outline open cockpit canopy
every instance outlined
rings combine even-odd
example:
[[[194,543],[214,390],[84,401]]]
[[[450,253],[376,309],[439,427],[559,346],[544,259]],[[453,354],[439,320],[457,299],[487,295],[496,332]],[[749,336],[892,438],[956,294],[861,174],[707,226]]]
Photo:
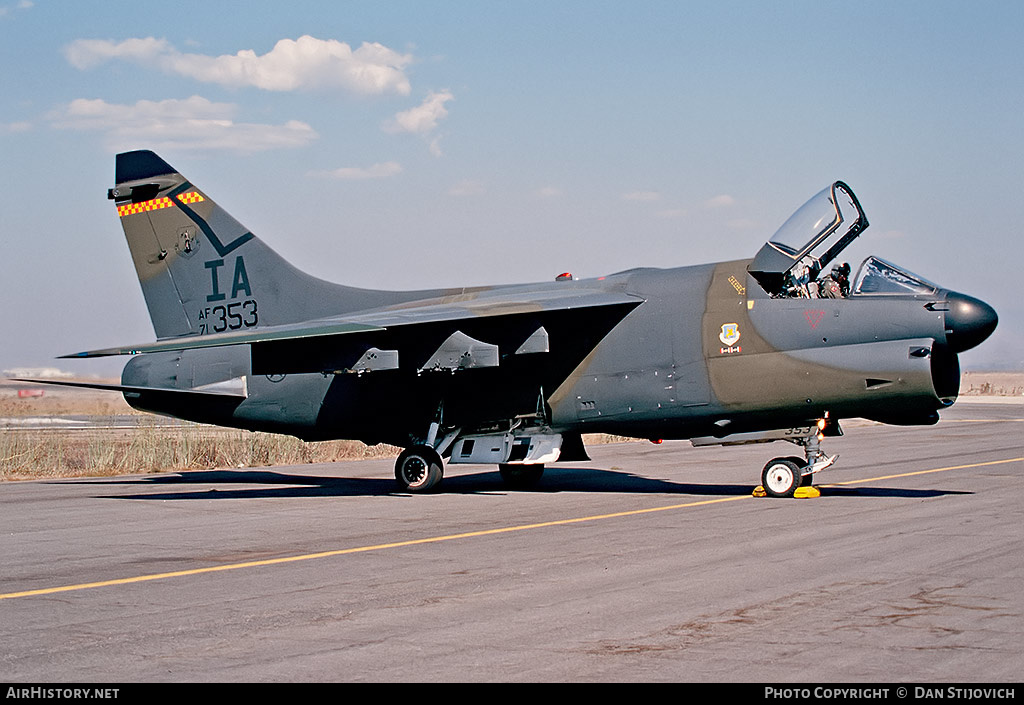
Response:
[[[750,272],[766,291],[773,296],[783,296],[794,289],[815,282],[822,269],[835,259],[869,224],[859,202],[850,187],[841,181],[837,181],[814,196],[791,216],[760,250],[748,268]]]

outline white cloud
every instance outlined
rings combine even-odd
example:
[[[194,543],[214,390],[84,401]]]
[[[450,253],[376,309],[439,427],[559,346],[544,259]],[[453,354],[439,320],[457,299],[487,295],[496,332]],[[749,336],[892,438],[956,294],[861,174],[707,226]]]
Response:
[[[542,198],[554,198],[562,195],[563,191],[559,188],[551,186],[547,186],[537,190],[536,195]]]
[[[106,133],[106,145],[113,150],[144,147],[154,149],[224,150],[245,153],[304,146],[317,138],[317,134],[308,124],[293,120],[281,125],[271,125],[235,122],[233,118],[237,108],[234,104],[212,102],[198,95],[184,100],[140,101],[132,105],[108,103],[101,99],[76,99],[50,115],[53,126],[64,129],[89,130]]]
[[[21,0],[15,6],[6,6],[0,7],[0,18],[8,15],[12,10],[26,10],[32,8],[34,4],[31,0]]]
[[[313,175],[345,180],[361,180],[385,178],[397,175],[402,172],[402,166],[396,162],[383,162],[365,168],[355,167],[345,167],[337,169],[311,173]]]
[[[722,194],[709,199],[705,204],[707,208],[720,208],[733,206],[736,203],[735,198],[727,194]]]
[[[145,63],[154,61],[163,55],[174,52],[173,48],[166,40],[150,38],[130,39],[117,43],[104,40],[76,40],[64,49],[65,56],[71,65],[81,70],[91,69],[107,61],[118,59],[127,59]]]
[[[447,117],[448,111],[443,104],[455,98],[448,90],[440,92],[430,92],[419,106],[398,113],[381,127],[387,132],[417,134],[428,140],[428,148],[431,154],[438,157],[442,156],[439,136],[430,136],[438,126],[439,121]]]
[[[404,71],[414,57],[397,52],[381,44],[365,42],[355,51],[345,42],[319,39],[306,35],[294,40],[281,38],[267,54],[259,55],[252,49],[216,56],[180,52],[165,40],[152,38],[119,41],[78,39],[65,48],[65,56],[78,69],[88,69],[107,61],[121,59],[157,66],[166,72],[190,77],[199,81],[229,86],[251,86],[273,91],[316,90],[340,88],[359,94],[410,93],[410,83]]]
[[[660,192],[654,191],[635,191],[622,194],[622,200],[634,201],[649,202],[659,200],[661,196]]]
[[[215,103],[199,96],[193,96],[184,100],[170,99],[159,101],[140,100],[133,105],[128,105],[109,103],[101,99],[75,99],[62,110],[53,115],[56,126],[82,129],[110,129],[126,123],[136,128],[140,125],[169,121],[229,120],[236,110],[236,106],[228,103]]]
[[[9,134],[28,132],[33,128],[32,123],[25,121],[18,121],[20,122],[0,123],[0,133],[11,133]]]
[[[431,132],[436,128],[439,121],[447,116],[449,111],[443,105],[454,98],[450,90],[439,92],[431,92],[419,106],[396,114],[392,121],[385,126],[386,130],[393,132],[405,132],[417,134],[423,134]]]

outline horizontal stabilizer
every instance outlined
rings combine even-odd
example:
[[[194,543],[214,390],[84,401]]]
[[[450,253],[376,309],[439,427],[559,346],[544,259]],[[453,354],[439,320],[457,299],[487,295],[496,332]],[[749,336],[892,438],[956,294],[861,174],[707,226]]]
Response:
[[[222,401],[235,399],[240,400],[246,399],[248,395],[244,378],[240,378],[241,384],[236,379],[195,389],[184,389],[125,385],[69,380],[7,378],[11,381],[34,384],[43,384],[120,392],[128,396],[137,396],[154,393],[176,395],[200,401],[204,399]]]
[[[307,338],[379,331],[385,330],[377,326],[343,322],[339,323],[325,323],[311,322],[302,324],[295,324],[258,329],[252,332],[236,332],[166,339],[158,342],[86,351],[59,356],[61,358],[87,358],[185,350],[234,345],[251,344],[285,340],[295,340]]]

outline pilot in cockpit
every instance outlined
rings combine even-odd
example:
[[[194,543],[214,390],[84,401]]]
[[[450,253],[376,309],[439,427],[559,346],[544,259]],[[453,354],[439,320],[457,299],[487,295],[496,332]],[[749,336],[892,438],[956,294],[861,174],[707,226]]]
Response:
[[[813,197],[792,215],[758,252],[748,269],[769,296],[776,298],[846,298],[852,294],[854,287],[850,277],[851,269],[848,263],[835,264],[826,277],[823,271],[869,224],[853,192],[845,183],[837,181]]]
[[[819,281],[818,286],[819,296],[825,298],[844,298],[850,295],[850,283],[849,279],[850,271],[850,265],[844,262],[833,266],[827,278]]]

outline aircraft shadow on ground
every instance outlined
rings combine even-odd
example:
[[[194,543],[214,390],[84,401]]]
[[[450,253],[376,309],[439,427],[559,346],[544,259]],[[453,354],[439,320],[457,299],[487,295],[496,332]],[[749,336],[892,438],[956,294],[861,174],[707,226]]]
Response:
[[[826,484],[819,488],[823,496],[846,497],[871,497],[928,498],[952,495],[971,495],[975,492],[969,491],[929,489],[917,489],[874,487],[842,487],[830,486]]]
[[[101,495],[103,498],[153,500],[239,499],[373,496],[407,498],[413,495],[396,491],[394,481],[390,479],[315,476],[267,470],[211,470],[142,477],[89,481],[96,484],[143,486],[204,485],[216,486],[175,491]],[[621,471],[596,468],[556,468],[547,470],[539,484],[529,489],[506,488],[496,470],[447,476],[433,494],[459,495],[578,492],[601,493],[661,494],[720,497],[749,495],[754,487],[750,484],[710,484],[680,483],[644,477]],[[972,493],[963,491],[874,487],[840,487],[823,485],[822,496],[923,498]]]

